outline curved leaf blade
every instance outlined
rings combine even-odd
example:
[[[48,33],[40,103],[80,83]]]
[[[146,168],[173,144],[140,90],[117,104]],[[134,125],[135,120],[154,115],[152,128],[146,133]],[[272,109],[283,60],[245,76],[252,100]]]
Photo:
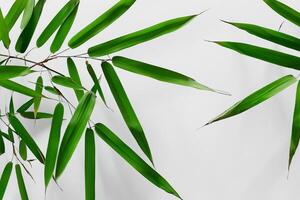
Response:
[[[88,128],[86,131],[85,136],[85,199],[88,200],[95,200],[95,154],[95,144],[94,133],[92,129]]]
[[[25,8],[27,4],[28,0],[15,0],[14,3],[8,12],[5,18],[5,20],[7,24],[9,30],[11,30],[14,25],[21,14]]]
[[[2,40],[5,47],[8,49],[11,41],[10,42],[9,33],[9,29],[5,20],[3,16],[3,14],[0,8],[0,28],[1,26],[0,33],[0,40]]]
[[[35,0],[26,0],[28,1],[26,6],[24,10],[21,24],[21,29],[24,29],[28,23],[32,15],[34,8],[35,4]]]
[[[27,160],[27,148],[25,143],[22,139],[19,144],[19,153],[21,157],[23,160]]]
[[[19,113],[23,113],[27,111],[31,106],[32,104],[33,106],[34,98],[30,99],[30,100],[26,102],[18,108],[17,112]]]
[[[12,162],[8,162],[5,167],[2,173],[0,181],[0,199],[3,199],[8,183],[8,181],[9,181],[13,166],[13,163]]]
[[[52,82],[59,85],[70,88],[77,90],[83,90],[82,86],[77,84],[76,82],[69,77],[65,77],[57,75],[58,76],[53,76],[52,78]]]
[[[23,177],[20,165],[18,164],[16,164],[15,167],[15,169],[17,180],[18,185],[20,194],[22,200],[29,200],[26,188]]]
[[[70,58],[68,58],[67,61],[68,71],[71,78],[78,86],[82,86],[82,85],[79,74],[77,70],[77,67],[74,61]],[[78,101],[80,101],[80,100],[84,94],[84,92],[85,91],[81,90],[74,89],[74,91]]]

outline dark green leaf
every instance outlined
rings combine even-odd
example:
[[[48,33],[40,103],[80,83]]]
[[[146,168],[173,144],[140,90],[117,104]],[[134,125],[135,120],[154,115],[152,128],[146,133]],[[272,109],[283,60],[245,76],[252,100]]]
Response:
[[[72,48],[75,48],[81,45],[99,33],[110,25],[122,15],[134,4],[135,0],[121,0],[111,8],[101,15],[91,23],[85,27],[73,37],[71,39],[69,42],[69,46]]]
[[[153,161],[150,149],[146,138],[142,127],[137,117],[129,100],[120,80],[119,79],[111,64],[110,64],[106,62],[102,63],[102,69],[104,73],[106,79],[111,91],[125,121],[132,134],[140,147],[148,158],[153,164]]]
[[[11,96],[9,107],[9,112],[10,114],[14,114],[15,112],[13,98],[13,96]]]
[[[95,144],[94,133],[92,129],[88,129],[86,130],[85,139],[85,200],[95,200]]]
[[[27,160],[27,148],[25,142],[24,143],[22,139],[19,144],[19,153],[21,157],[23,160]]]
[[[5,80],[21,76],[24,76],[34,72],[27,67],[23,66],[11,66],[3,65],[5,66],[0,66],[0,80]]]
[[[48,119],[53,117],[54,116],[50,113],[38,112],[36,114],[33,112],[22,112],[20,113],[22,117],[29,119]]]
[[[35,4],[35,0],[26,0],[28,1],[26,7],[25,7],[22,19],[21,25],[21,29],[24,29],[28,23],[32,15],[34,8]]]
[[[52,123],[49,137],[47,150],[45,163],[44,176],[45,186],[47,187],[53,174],[55,166],[57,155],[59,145],[61,128],[63,120],[64,110],[64,109],[63,105],[59,103],[55,108]]]
[[[9,135],[10,134],[5,133],[0,130],[0,136],[1,136],[11,142],[14,143],[14,139],[13,136]]]
[[[34,117],[37,118],[37,113],[39,109],[42,97],[43,85],[43,80],[41,76],[39,76],[36,82],[36,86],[35,90],[37,94],[38,92],[39,96],[35,97],[34,100]]]
[[[81,99],[68,125],[64,134],[60,147],[57,161],[55,177],[58,178],[62,173],[63,172],[72,156],[81,137],[89,120],[94,108],[96,98],[94,93],[88,92],[81,98]]]
[[[1,26],[0,33],[0,41],[2,40],[5,47],[8,49],[10,44],[9,31],[9,29],[5,20],[3,16],[3,14],[0,8],[0,28]]]
[[[1,86],[9,90],[11,90],[28,96],[32,97],[36,97],[40,95],[41,94],[36,93],[36,91],[32,90],[32,89],[22,85],[13,81],[7,80],[0,80],[0,86]]]
[[[8,134],[11,142],[12,141],[14,144],[14,135],[12,130],[9,126],[8,130]]]
[[[12,170],[13,164],[12,162],[8,162],[5,167],[2,173],[0,181],[0,199],[3,199],[4,195],[5,192],[8,184],[8,180],[9,181]]]
[[[183,26],[189,22],[195,17],[198,15],[193,15],[191,16],[187,16],[169,20],[155,25],[145,29],[126,35],[101,44],[95,46],[88,49],[88,53],[89,55],[94,57],[103,56],[122,50],[139,44],[156,38],[168,33],[175,31]]]
[[[215,122],[221,120],[237,115],[246,111],[267,100],[287,88],[298,80],[295,77],[291,75],[287,75],[271,83],[256,91],[247,97],[240,101],[236,103],[228,109],[209,122],[208,121],[207,125]]]
[[[95,125],[95,129],[97,134],[110,146],[124,159],[134,168],[142,175],[152,183],[158,187],[162,189],[168,193],[172,194],[177,197],[181,198],[179,195],[167,181],[151,167],[141,158],[127,145],[116,135],[104,125],[99,123]]]
[[[5,20],[7,24],[9,30],[11,30],[14,25],[21,14],[25,8],[27,4],[28,0],[15,0],[14,4],[12,6],[8,12],[8,13],[5,18]]]
[[[20,194],[22,200],[29,200],[28,195],[26,189],[26,188],[23,177],[21,170],[21,168],[19,164],[16,164],[15,167],[16,174],[17,180],[18,185]]]
[[[67,61],[67,63],[69,74],[71,78],[78,86],[82,86],[82,85],[79,74],[77,70],[77,68],[74,62],[71,58],[68,58]],[[80,100],[84,94],[84,91],[82,89],[78,90],[74,89],[74,91],[78,101],[80,101]]]
[[[52,82],[53,82],[59,85],[70,88],[78,90],[83,90],[82,86],[77,84],[76,82],[69,77],[65,77],[57,75],[58,76],[53,76],[52,78]]]
[[[18,108],[17,112],[19,113],[23,113],[28,110],[31,106],[32,104],[33,106],[34,99],[33,98],[31,99],[23,104],[23,105]]]
[[[25,143],[27,146],[35,156],[41,163],[44,163],[45,158],[42,152],[34,140],[24,127],[20,121],[13,115],[9,115],[9,120],[12,126],[16,132]]]
[[[5,152],[5,145],[2,135],[0,135],[0,155],[4,154]]]

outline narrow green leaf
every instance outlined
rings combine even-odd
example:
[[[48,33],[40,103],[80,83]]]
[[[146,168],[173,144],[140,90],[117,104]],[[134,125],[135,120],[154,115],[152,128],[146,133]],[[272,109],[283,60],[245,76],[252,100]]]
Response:
[[[44,89],[49,92],[55,95],[60,95],[57,90],[53,87],[49,86],[45,86]]]
[[[28,119],[48,119],[53,117],[54,116],[50,113],[38,112],[37,113],[31,112],[20,112],[21,116]]]
[[[300,70],[300,57],[295,56],[280,52],[265,48],[243,43],[231,42],[226,42],[220,41],[222,42],[214,42],[222,46],[233,50],[245,55],[265,61],[271,63],[285,67],[293,69]]]
[[[39,96],[35,97],[34,100],[34,117],[37,118],[37,114],[39,109],[42,97],[43,85],[43,80],[41,76],[39,76],[36,82],[36,86],[35,90],[37,94],[38,92]]]
[[[24,141],[22,139],[19,144],[19,153],[21,157],[23,160],[27,160],[27,147]]]
[[[12,130],[9,126],[8,130],[8,134],[11,142],[12,141],[14,144],[14,135]]]
[[[12,170],[13,164],[12,162],[8,162],[5,167],[2,173],[0,181],[0,199],[3,199],[8,183],[8,181],[9,181]]]
[[[93,130],[88,128],[86,131],[85,136],[85,200],[95,200],[95,143],[94,134]]]
[[[99,81],[94,70],[92,66],[87,62],[86,64],[87,68],[88,71],[94,83],[94,85],[97,92],[98,90],[99,95],[104,103],[105,105],[106,103],[106,101],[104,96],[103,91],[99,83]]]
[[[63,23],[60,27],[54,39],[50,48],[51,52],[54,53],[58,51],[61,47],[67,36],[72,26],[76,16],[78,10],[79,4],[77,4],[77,5],[73,10],[72,12]]]
[[[177,30],[189,22],[195,17],[198,15],[193,15],[191,16],[187,16],[169,20],[155,25],[145,29],[126,35],[101,44],[95,46],[88,49],[88,53],[89,55],[94,57],[103,56],[134,46],[144,42],[148,41]]]
[[[4,138],[11,142],[12,143],[14,143],[14,139],[11,137],[12,136],[8,134],[3,132],[0,130],[0,137],[1,135],[3,139]]]
[[[225,93],[208,87],[204,85],[199,83],[195,80],[189,77],[174,71],[173,71],[163,68],[145,63],[138,61],[130,59],[124,57],[116,56],[117,57],[113,57],[112,61],[114,65],[115,66],[125,70],[128,71],[155,79],[161,81],[176,84],[190,87],[195,88],[201,90],[205,90],[209,91],[222,93],[224,94]]]
[[[81,99],[68,125],[64,134],[60,147],[57,162],[55,177],[58,178],[62,173],[63,172],[72,156],[81,137],[89,120],[94,108],[96,98],[94,93],[88,92],[81,98]]]
[[[265,3],[270,6],[273,10],[286,19],[295,24],[299,26],[300,26],[300,14],[299,12],[284,4],[276,0],[264,0]]]
[[[20,35],[16,43],[16,44],[15,48],[17,52],[24,53],[27,49],[29,45],[37,26],[41,15],[44,7],[45,3],[46,0],[39,0],[34,8],[32,15],[27,25],[23,30]]]
[[[8,12],[8,13],[5,18],[5,20],[9,29],[10,31],[14,25],[21,14],[25,8],[27,4],[28,0],[15,0],[14,3]]]
[[[15,167],[15,169],[17,180],[18,185],[20,194],[22,200],[29,200],[28,195],[26,189],[26,188],[23,177],[20,165],[18,164],[16,164]]]
[[[68,58],[67,61],[67,63],[69,74],[71,78],[78,86],[82,86],[82,85],[79,74],[77,70],[77,68],[75,62],[70,58]],[[74,89],[74,91],[78,101],[80,101],[80,100],[84,94],[84,91],[82,89],[78,90]]]
[[[63,105],[59,103],[55,108],[52,123],[49,137],[47,150],[45,163],[44,176],[45,186],[47,187],[53,174],[57,157],[57,154],[59,145],[61,128],[63,120],[64,110],[64,109]]]
[[[15,112],[14,105],[13,96],[11,96],[9,107],[9,112],[10,114],[14,114]]]
[[[300,50],[300,39],[297,38],[293,36],[277,31],[275,31],[271,29],[259,26],[252,24],[241,23],[227,22],[224,21],[224,22],[232,25],[242,30],[246,31],[251,34],[256,36],[267,40],[292,49],[296,50]]]
[[[10,44],[9,31],[9,29],[5,20],[3,16],[3,14],[0,8],[0,28],[1,26],[0,33],[0,40],[2,40],[5,47],[8,49]]]
[[[141,158],[127,145],[116,135],[104,125],[99,123],[95,125],[95,127],[96,133],[124,159],[135,169],[142,175],[152,183],[163,190],[181,199],[179,195],[167,181],[151,167]]]
[[[19,93],[22,94],[32,97],[36,97],[40,95],[30,88],[27,87],[13,81],[9,80],[0,80],[0,86],[1,86],[9,90],[11,90]]]
[[[142,127],[137,117],[129,100],[120,80],[119,79],[111,64],[110,64],[106,62],[102,63],[102,69],[104,73],[106,79],[112,93],[116,102],[125,121],[128,127],[138,144],[142,150],[152,163],[153,163],[153,161],[150,149],[146,138]]]
[[[242,100],[236,103],[228,109],[206,124],[207,125],[215,122],[221,120],[237,115],[246,111],[267,100],[290,86],[298,80],[295,77],[291,75],[287,75],[271,83],[256,91]]]
[[[126,12],[135,2],[135,0],[121,0],[111,8],[101,15],[96,19],[84,28],[74,36],[73,36],[69,42],[69,47],[74,48],[78,47],[96,35],[102,31],[110,25]]]
[[[0,155],[4,154],[5,152],[5,145],[4,140],[1,134],[0,136]]]
[[[70,0],[57,14],[51,21],[43,31],[39,37],[36,43],[37,47],[40,47],[46,43],[47,41],[52,35],[63,23],[68,17],[72,12],[79,2],[79,0]]]
[[[21,29],[24,29],[28,23],[32,15],[34,8],[35,4],[35,0],[26,0],[28,1],[26,6],[24,10],[21,24]]]
[[[23,66],[16,66],[0,65],[0,80],[5,80],[21,76],[24,76],[29,74],[33,72],[33,71],[28,68],[29,67]]]
[[[24,127],[20,121],[13,115],[9,115],[9,120],[12,126],[16,132],[25,143],[27,146],[35,156],[41,163],[44,163],[45,158],[42,152],[34,140]]]
[[[23,113],[28,110],[31,106],[32,104],[33,106],[34,98],[30,99],[30,100],[26,102],[18,108],[17,112],[19,113]]]
[[[77,84],[76,82],[69,77],[65,77],[57,75],[58,76],[53,76],[52,78],[52,82],[62,86],[78,90],[83,90],[82,86]]]

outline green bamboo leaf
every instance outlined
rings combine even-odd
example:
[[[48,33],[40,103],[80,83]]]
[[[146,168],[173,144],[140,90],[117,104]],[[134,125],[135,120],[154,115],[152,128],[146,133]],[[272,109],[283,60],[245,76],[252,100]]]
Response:
[[[50,113],[38,112],[37,113],[31,112],[20,112],[21,116],[28,119],[48,119],[53,117],[54,116]]]
[[[41,76],[39,76],[36,82],[36,86],[35,90],[37,94],[38,92],[39,96],[35,97],[34,100],[34,117],[37,118],[37,114],[39,109],[42,97],[43,85],[43,80]]]
[[[68,58],[67,61],[67,63],[69,74],[71,78],[78,86],[82,86],[82,85],[79,74],[77,70],[77,68],[75,62],[70,58]],[[80,100],[84,94],[84,91],[82,89],[78,90],[74,89],[74,91],[78,101],[80,101]]]
[[[57,90],[53,87],[49,86],[45,86],[44,89],[49,92],[55,95],[60,95]]]
[[[14,4],[12,6],[8,12],[8,13],[5,18],[5,20],[7,24],[9,30],[11,30],[14,25],[21,14],[25,8],[27,4],[28,0],[15,0]]]
[[[68,17],[79,3],[79,0],[70,0],[57,14],[51,21],[44,30],[38,38],[36,43],[37,47],[39,47],[43,46],[52,35],[63,23]]]
[[[17,112],[19,113],[23,113],[27,111],[31,106],[32,104],[33,106],[34,98],[30,99],[30,100],[26,102],[18,108]]]
[[[219,41],[221,42],[214,42],[222,46],[233,50],[245,55],[265,61],[271,63],[285,67],[293,69],[300,70],[300,57],[295,56],[280,52],[265,48],[243,43],[231,42]]]
[[[35,92],[37,91],[31,89],[31,88],[26,87],[20,84],[10,80],[0,80],[0,86],[1,86],[9,90],[11,90],[19,93],[22,94],[32,97],[36,97],[41,95]]]
[[[58,76],[53,76],[52,78],[52,82],[59,85],[70,88],[78,90],[83,90],[82,86],[77,84],[76,82],[69,77],[65,77],[57,75]]]
[[[129,59],[124,57],[116,56],[117,57],[113,57],[112,61],[114,65],[115,66],[125,70],[128,71],[155,79],[161,81],[190,87],[195,88],[200,90],[204,90],[226,94],[225,92],[222,92],[218,90],[213,89],[197,82],[197,81],[189,77],[174,71],[173,71],[163,68],[145,63],[135,60]]]
[[[12,143],[14,143],[14,139],[11,137],[12,136],[8,134],[3,132],[0,130],[0,137],[1,135],[3,139],[4,138],[11,142]]]
[[[50,49],[52,53],[54,53],[58,51],[61,47],[67,36],[72,26],[76,16],[78,10],[79,4],[77,4],[77,5],[73,10],[71,13],[62,24],[59,29],[51,45]]]
[[[29,200],[28,195],[26,189],[26,188],[23,177],[20,165],[18,164],[16,164],[15,167],[15,169],[17,180],[18,185],[20,194],[22,200]]]
[[[69,42],[69,47],[74,48],[78,47],[96,35],[102,31],[110,25],[126,12],[135,2],[135,0],[121,0],[111,8],[101,15],[96,19],[84,28],[74,36],[73,36]]]
[[[13,144],[15,142],[14,139],[14,135],[12,130],[9,126],[8,130],[8,134],[11,142],[12,140]]]
[[[45,0],[39,0],[34,8],[32,15],[27,25],[23,30],[20,35],[16,43],[16,44],[15,48],[17,52],[24,53],[27,49],[29,45],[37,26],[41,15],[45,4]]]
[[[21,29],[24,29],[28,23],[32,15],[34,8],[35,4],[35,0],[26,0],[28,1],[26,6],[24,10],[21,24]]]
[[[126,35],[95,46],[88,49],[88,53],[90,56],[97,57],[103,56],[134,46],[144,42],[148,41],[177,30],[182,27],[198,15],[193,15],[191,16],[187,16],[169,20],[155,25],[145,29]]]
[[[263,27],[252,24],[241,23],[229,22],[224,21],[224,22],[232,25],[242,30],[246,31],[251,34],[256,36],[267,40],[292,49],[296,50],[300,50],[300,39],[297,38],[293,36],[277,31]]]
[[[95,90],[98,91],[99,95],[106,106],[106,101],[104,96],[103,91],[99,83],[99,81],[94,70],[92,66],[87,62],[86,64],[87,68],[88,71],[94,83]]]
[[[12,170],[13,164],[12,162],[8,162],[5,167],[2,173],[0,181],[0,199],[3,199],[8,183],[8,181],[9,181]]]
[[[240,114],[248,110],[265,101],[287,88],[296,82],[297,80],[294,76],[290,75],[287,75],[271,83],[256,91],[242,100],[236,103],[228,109],[206,124],[207,125],[215,122],[221,120]]]
[[[45,158],[42,152],[34,140],[24,127],[20,121],[13,115],[9,115],[9,120],[12,126],[16,132],[25,143],[27,146],[35,156],[41,163],[44,163]]]
[[[94,134],[93,130],[88,128],[86,131],[85,136],[85,199],[88,200],[95,200],[95,143]]]
[[[286,19],[295,24],[299,26],[300,26],[300,14],[299,12],[284,4],[279,1],[275,0],[264,0],[265,3],[270,6],[273,10]]]
[[[24,141],[22,139],[19,144],[19,153],[21,157],[23,160],[27,160],[27,147]]]
[[[112,93],[116,102],[125,121],[128,127],[138,144],[142,150],[152,163],[153,163],[153,161],[150,149],[146,138],[142,127],[138,119],[123,87],[121,82],[118,77],[111,64],[110,64],[106,62],[102,63],[102,69],[104,73],[106,79]]]
[[[0,41],[2,40],[5,47],[8,49],[10,44],[9,31],[9,29],[5,20],[3,16],[3,14],[0,8],[0,28],[1,26],[0,33]]]
[[[14,105],[13,96],[11,96],[9,107],[9,112],[10,114],[14,114],[15,112]]]
[[[59,145],[61,128],[63,120],[64,110],[64,109],[63,105],[59,103],[55,108],[52,123],[49,137],[47,150],[45,163],[44,174],[44,179],[46,188],[47,188],[54,171],[57,155]]]
[[[104,125],[99,123],[95,125],[95,127],[96,133],[113,149],[124,159],[135,169],[142,175],[152,183],[163,190],[181,199],[179,195],[167,181],[151,167],[141,158],[127,145],[116,135]]]
[[[81,99],[68,125],[64,134],[60,147],[57,161],[55,177],[58,178],[62,173],[66,167],[73,154],[80,139],[82,135],[93,111],[95,104],[96,97],[94,93],[88,92],[87,92]]]
[[[0,80],[5,80],[21,76],[25,76],[33,72],[33,71],[28,68],[29,67],[23,66],[16,66],[0,65]]]
[[[1,134],[0,136],[0,155],[4,154],[5,152],[5,145],[4,140]]]
[[[288,168],[290,168],[291,163],[294,156],[296,152],[297,148],[299,144],[300,136],[300,98],[300,83],[298,80],[298,85],[297,87],[295,103],[293,120],[293,124],[291,138],[290,146],[289,161]]]

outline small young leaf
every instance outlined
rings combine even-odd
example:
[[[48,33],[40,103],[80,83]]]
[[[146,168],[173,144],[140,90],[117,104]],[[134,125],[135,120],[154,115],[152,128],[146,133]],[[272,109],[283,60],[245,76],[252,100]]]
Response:
[[[8,13],[5,18],[5,20],[7,24],[9,30],[11,30],[14,25],[21,14],[25,8],[27,4],[28,0],[15,0],[14,4],[12,6],[8,12]]]
[[[23,104],[23,105],[18,108],[17,112],[19,113],[23,113],[28,110],[31,106],[32,104],[33,106],[34,98],[31,99]]]
[[[43,80],[41,76],[39,76],[36,82],[36,86],[35,90],[37,94],[38,92],[39,96],[35,97],[34,100],[34,115],[35,119],[37,117],[37,113],[39,109],[42,97],[43,85]]]
[[[103,63],[102,64],[102,69],[104,73],[106,79],[111,91],[118,106],[122,115],[124,120],[135,139],[142,150],[152,163],[153,163],[153,161],[150,148],[149,147],[147,140],[142,127],[137,117],[129,100],[120,80],[119,79],[111,64],[105,62]]]
[[[2,135],[0,135],[0,155],[4,154],[5,152],[5,145]]]
[[[28,23],[32,15],[34,8],[35,4],[35,0],[26,0],[28,1],[26,6],[24,10],[21,24],[21,29],[24,29]]]
[[[187,16],[169,20],[155,25],[145,29],[126,35],[101,44],[95,46],[88,49],[88,53],[90,56],[97,57],[104,56],[125,49],[156,38],[169,33],[177,30],[189,22],[198,15],[193,15],[191,16]]]
[[[79,74],[77,70],[77,68],[74,61],[70,58],[68,58],[67,61],[67,63],[69,74],[71,78],[78,86],[82,86],[82,85]],[[84,94],[84,91],[82,89],[78,90],[74,89],[74,91],[78,101],[80,101],[80,100]]]
[[[18,164],[16,164],[15,167],[15,169],[17,180],[18,185],[20,194],[22,200],[29,200],[28,195],[26,189],[26,188],[23,177],[20,165]]]
[[[89,120],[94,108],[96,98],[94,93],[88,92],[81,98],[81,99],[68,125],[65,131],[60,147],[57,161],[55,177],[58,178],[62,173],[63,172],[72,156],[81,137]]]
[[[12,162],[8,162],[5,167],[2,173],[0,181],[0,199],[3,199],[8,183],[8,181],[9,181],[12,170],[13,164]]]
[[[79,32],[74,36],[73,36],[69,42],[69,47],[74,48],[78,47],[99,33],[114,22],[115,21],[121,16],[134,4],[135,0],[120,0],[120,1],[107,11],[96,19],[91,23],[85,27]]]
[[[95,200],[95,143],[94,134],[93,130],[88,128],[86,131],[85,136],[85,199],[88,200]]]
[[[31,112],[20,112],[21,116],[28,119],[48,119],[53,117],[54,116],[50,113],[38,112],[37,113]]]
[[[151,167],[141,158],[127,145],[116,135],[104,125],[99,123],[95,125],[95,127],[96,133],[110,146],[124,159],[135,169],[142,175],[152,183],[158,187],[171,194],[181,199],[179,195],[171,185],[159,174]]]
[[[53,174],[57,157],[57,154],[59,145],[61,128],[63,120],[64,110],[64,109],[63,105],[59,103],[55,108],[49,137],[47,150],[45,163],[44,176],[45,186],[47,187]]]
[[[298,80],[295,77],[291,75],[287,75],[271,83],[256,91],[247,97],[240,101],[236,103],[228,109],[206,124],[206,125],[211,124],[217,121],[221,120],[237,115],[246,111],[267,100],[290,86]]]
[[[2,13],[1,8],[0,10],[0,28],[1,26],[0,33],[0,41],[2,40],[5,47],[8,49],[10,44],[9,31],[9,29],[5,20]]]
[[[0,86],[1,86],[9,90],[11,90],[19,93],[22,94],[32,97],[36,97],[41,95],[37,93],[36,92],[36,91],[22,85],[13,81],[7,80],[0,80]]]
[[[27,148],[25,143],[22,139],[19,144],[19,153],[21,157],[23,160],[27,160]]]
[[[52,82],[62,86],[78,90],[83,90],[82,86],[77,84],[76,82],[69,77],[65,77],[57,75],[58,76],[53,76],[52,78]]]

